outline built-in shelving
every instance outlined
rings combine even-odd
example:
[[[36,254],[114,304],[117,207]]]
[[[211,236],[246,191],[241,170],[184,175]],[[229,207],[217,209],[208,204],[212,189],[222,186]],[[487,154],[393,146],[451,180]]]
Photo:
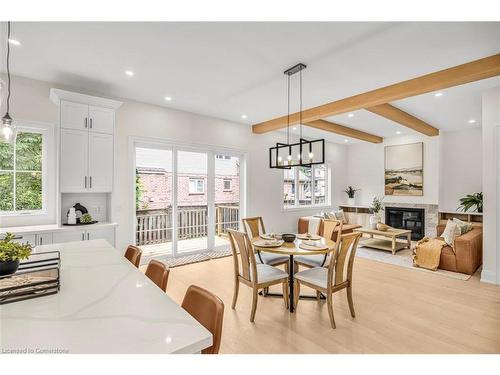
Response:
[[[482,226],[483,220],[483,214],[476,212],[468,212],[446,211],[441,211],[438,213],[439,219],[439,224],[446,224],[447,220],[455,218],[467,222],[471,222],[475,225]]]

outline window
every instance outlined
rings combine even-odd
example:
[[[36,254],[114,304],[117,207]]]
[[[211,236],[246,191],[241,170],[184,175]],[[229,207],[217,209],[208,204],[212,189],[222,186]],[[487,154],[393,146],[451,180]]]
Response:
[[[205,190],[204,181],[204,179],[200,178],[190,178],[189,181],[189,193],[192,194],[203,194]]]
[[[219,154],[216,154],[216,159],[220,159],[229,160],[231,159],[231,156]]]
[[[328,180],[328,167],[323,164],[310,167],[296,167],[289,169],[285,169],[283,175],[283,207],[287,208],[308,207],[329,205]]]
[[[231,189],[231,180],[229,179],[224,179],[223,182],[223,190],[226,191],[230,191]]]
[[[19,128],[16,143],[12,145],[10,144],[0,143],[0,214],[33,213],[42,211],[45,207],[43,188],[43,135],[35,131],[23,131]]]

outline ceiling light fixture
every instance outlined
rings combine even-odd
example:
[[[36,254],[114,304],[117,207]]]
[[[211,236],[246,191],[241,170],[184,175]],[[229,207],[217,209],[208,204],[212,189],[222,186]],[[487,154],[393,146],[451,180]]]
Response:
[[[163,99],[165,99],[165,101],[170,101],[173,99],[169,96],[167,96]]]
[[[17,134],[17,129],[12,123],[12,119],[9,114],[10,106],[11,87],[10,66],[10,43],[7,43],[7,57],[6,61],[7,79],[7,90],[6,111],[5,115],[1,118],[0,133],[0,142],[13,144],[16,140]],[[11,23],[12,22],[8,21],[7,42],[10,39]]]
[[[401,134],[401,131],[396,131],[396,134],[399,135]]]
[[[467,122],[471,124],[477,123],[476,122],[476,120],[475,119],[471,119]]]
[[[244,115],[241,115],[242,120],[243,119],[247,119],[247,115],[246,114],[242,114]]]
[[[346,144],[349,140],[348,139],[344,139],[344,141]]]
[[[127,76],[134,76],[135,74],[134,72],[130,70],[126,70],[125,73]]]
[[[438,92],[434,94],[435,97],[439,97],[443,96],[443,93],[442,92]]]
[[[354,115],[353,113],[349,113],[348,116],[349,117],[351,118],[355,116]]]
[[[10,44],[17,46],[19,46],[22,44],[17,40],[9,38],[8,40]]]
[[[276,143],[276,146],[269,149],[269,160],[270,168],[287,169],[294,167],[309,167],[316,164],[324,164],[325,156],[325,139],[319,139],[310,141],[303,138],[302,123],[302,117],[303,113],[302,106],[302,72],[307,66],[300,63],[288,69],[283,73],[287,76],[287,143]],[[297,127],[293,127],[293,130],[299,128],[299,143],[290,143],[290,84],[291,76],[299,72],[299,99],[300,103],[299,118],[299,123]],[[292,155],[297,155],[297,160],[293,159]],[[307,151],[307,157],[304,157],[304,151]]]

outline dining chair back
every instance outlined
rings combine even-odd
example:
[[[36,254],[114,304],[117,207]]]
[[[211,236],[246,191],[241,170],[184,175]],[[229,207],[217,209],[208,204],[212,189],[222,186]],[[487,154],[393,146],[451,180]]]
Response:
[[[126,250],[124,257],[130,261],[135,267],[139,267],[141,258],[142,252],[138,247],[133,245],[129,245]]]
[[[151,260],[149,263],[145,272],[145,275],[150,279],[160,288],[166,292],[169,274],[170,271],[165,264],[159,261],[155,260]]]
[[[342,231],[343,221],[331,219],[324,219],[323,222],[323,237],[328,240],[331,240],[334,232],[335,232],[336,228],[338,228],[337,233],[342,233]]]
[[[213,335],[213,342],[212,346],[202,350],[202,354],[217,354],[219,351],[221,341],[224,309],[224,302],[217,296],[209,291],[194,285],[191,285],[188,289],[185,295],[181,306]]]
[[[334,254],[330,258],[330,263],[328,269],[328,275],[327,284],[329,289],[352,280],[352,274],[355,255],[361,234],[362,233],[351,233],[340,236],[336,244],[336,248]]]
[[[266,233],[262,217],[258,216],[260,217],[255,217],[243,218],[242,220],[245,232],[249,238],[253,238],[257,237],[261,234]]]
[[[252,278],[251,275],[257,275],[256,266],[256,260],[252,245],[246,233],[230,229],[228,231],[233,258],[235,278],[239,276],[248,282],[252,282]],[[241,269],[238,260],[238,252],[241,263]]]

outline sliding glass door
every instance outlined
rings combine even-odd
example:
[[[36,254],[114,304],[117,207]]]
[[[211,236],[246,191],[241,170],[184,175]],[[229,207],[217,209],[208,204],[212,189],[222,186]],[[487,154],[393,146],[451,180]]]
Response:
[[[200,252],[224,250],[229,248],[227,229],[239,229],[241,214],[241,199],[242,191],[241,164],[243,159],[241,155],[207,150],[192,149],[165,145],[149,145],[141,143],[135,146],[136,219],[135,232],[136,242],[147,256],[153,257],[170,256],[181,256]]]

